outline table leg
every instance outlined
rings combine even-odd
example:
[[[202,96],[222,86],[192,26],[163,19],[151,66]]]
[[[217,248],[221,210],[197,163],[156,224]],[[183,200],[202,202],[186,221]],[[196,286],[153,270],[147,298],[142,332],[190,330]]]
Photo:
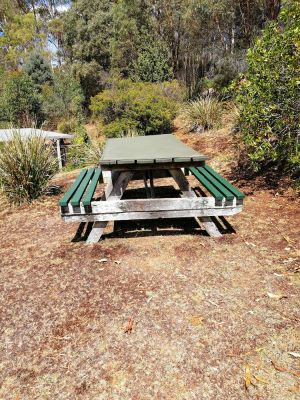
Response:
[[[147,170],[144,174],[144,179],[143,177],[146,194],[146,197],[148,198],[152,197],[151,196],[148,186],[147,179],[148,181],[147,176]]]
[[[106,178],[102,178],[107,180],[103,182],[108,184],[108,187],[105,193],[105,197],[104,201],[120,200],[124,193],[129,182],[133,176],[133,172],[121,172],[113,184],[112,179],[112,175],[106,174]],[[87,239],[86,244],[97,243],[100,239],[109,221],[95,221],[92,229]],[[103,171],[106,172],[111,172],[109,171]],[[112,228],[113,231],[113,225]]]
[[[197,196],[190,186],[181,169],[177,168],[179,169],[170,169],[169,171],[171,175],[176,182],[182,192],[182,197],[197,197]],[[199,217],[200,222],[203,224],[205,229],[210,236],[214,237],[218,237],[222,236],[216,225],[211,218],[212,217]],[[198,224],[201,226],[198,220],[198,218],[195,218]]]
[[[119,171],[102,171],[103,180],[105,187],[104,191],[105,193],[105,198],[107,199],[111,193],[113,189],[115,183],[119,177],[120,173]]]
[[[155,198],[154,182],[153,176],[153,172],[151,169],[149,172],[150,188],[151,198]]]
[[[103,233],[106,226],[107,226],[108,222],[96,221],[95,221],[93,225],[92,229],[86,241],[86,244],[90,244],[97,243],[100,239]]]

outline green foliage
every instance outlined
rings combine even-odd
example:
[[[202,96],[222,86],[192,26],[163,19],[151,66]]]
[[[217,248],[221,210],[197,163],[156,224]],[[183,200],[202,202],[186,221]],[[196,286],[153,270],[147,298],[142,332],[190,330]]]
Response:
[[[57,126],[57,130],[60,132],[74,135],[74,137],[72,141],[72,143],[77,144],[82,144],[87,142],[88,140],[88,136],[87,132],[85,128],[78,119],[74,118],[70,118],[70,119],[60,121]]]
[[[0,38],[0,54],[3,57],[6,68],[11,69],[17,69],[22,63],[28,53],[35,50],[37,46],[42,46],[46,37],[41,33],[37,33],[36,26],[36,21],[33,13],[27,13],[23,15],[17,14],[12,17],[9,21],[5,21],[2,26],[4,33]]]
[[[85,146],[84,152],[85,156],[85,161],[87,165],[98,166],[100,158],[101,158],[103,145],[94,139],[93,141],[88,142]]]
[[[44,84],[42,90],[42,108],[49,122],[48,123],[56,127],[57,123],[63,119],[80,118],[82,111],[82,106],[84,99],[83,93],[79,83],[74,79],[70,73],[62,71],[54,73],[52,84],[48,83]]]
[[[75,131],[78,125],[78,120],[75,118],[72,118],[68,119],[64,119],[60,121],[57,125],[57,130],[62,133],[70,134],[74,134]]]
[[[222,103],[215,98],[209,97],[205,97],[189,102],[185,104],[181,111],[181,115],[184,121],[190,130],[201,131],[218,127],[221,121],[222,111]]]
[[[14,73],[7,76],[3,88],[1,102],[1,119],[9,122],[13,124],[17,127],[30,127],[34,124],[39,122],[40,114],[40,104],[39,97],[32,79],[28,75],[21,73]]]
[[[81,168],[88,166],[98,166],[100,158],[102,153],[102,149],[103,145],[96,141],[88,141],[85,143],[77,144],[73,144],[68,148],[67,161],[67,165],[65,166],[65,170],[69,171],[74,169]]]
[[[110,66],[110,53],[109,42],[111,37],[112,25],[112,19],[111,10],[113,1],[107,0],[96,0],[92,1],[86,0],[77,0],[72,2],[71,6],[64,17],[63,40],[66,59],[69,61],[75,75],[79,78],[87,101],[89,100],[90,96],[94,95],[102,89],[107,79],[107,72]]]
[[[278,23],[272,23],[265,29],[261,38],[257,40],[254,47],[248,53],[248,61],[249,69],[244,79],[239,82],[237,93],[237,103],[240,109],[239,127],[254,171],[262,170],[273,165],[282,170],[300,171],[300,154],[299,139],[300,117],[300,86],[299,73],[300,45],[300,8],[297,1],[292,1],[283,8]]]
[[[30,202],[34,199],[38,198],[44,191],[49,181],[56,171],[57,166],[57,162],[53,156],[51,147],[46,146],[45,140],[41,137],[33,135],[25,139],[21,137],[20,133],[16,131],[11,139],[3,144],[0,154],[0,187],[10,203],[18,204],[24,202]]]
[[[156,41],[155,44],[148,44],[144,46],[139,52],[137,59],[134,65],[134,72],[140,81],[156,82],[170,81],[173,77],[173,72],[170,55],[168,50],[163,42]]]
[[[161,134],[170,132],[172,127],[172,121],[176,112],[176,101],[165,94],[164,89],[164,85],[152,83],[147,83],[139,82],[135,83],[128,80],[121,80],[110,89],[105,90],[91,99],[91,104],[90,108],[96,116],[100,117],[104,125],[104,132],[107,137],[116,137],[126,135],[128,131],[136,130],[141,135]]]
[[[35,85],[38,90],[41,90],[41,87],[43,84],[52,80],[52,73],[50,67],[48,63],[41,54],[37,53],[32,53],[29,57],[24,65],[23,69],[25,73],[30,76]]]

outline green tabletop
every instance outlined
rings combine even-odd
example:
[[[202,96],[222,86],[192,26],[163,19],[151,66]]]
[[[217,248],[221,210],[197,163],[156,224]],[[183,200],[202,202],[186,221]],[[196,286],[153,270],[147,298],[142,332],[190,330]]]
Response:
[[[126,138],[108,139],[103,151],[100,161],[100,165],[133,164],[173,163],[196,162],[206,160],[208,157],[200,153],[185,145],[172,134],[165,134],[163,135],[142,136]]]

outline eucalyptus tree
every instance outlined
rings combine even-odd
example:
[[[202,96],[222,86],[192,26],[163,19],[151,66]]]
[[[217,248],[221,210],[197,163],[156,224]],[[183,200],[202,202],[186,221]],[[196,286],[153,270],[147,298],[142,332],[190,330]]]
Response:
[[[109,0],[97,0],[93,1],[85,0],[74,0],[69,9],[65,14],[63,21],[63,37],[66,62],[70,64],[73,72],[80,80],[87,100],[98,92],[106,82],[111,65],[110,42],[112,30],[112,9],[113,1]]]

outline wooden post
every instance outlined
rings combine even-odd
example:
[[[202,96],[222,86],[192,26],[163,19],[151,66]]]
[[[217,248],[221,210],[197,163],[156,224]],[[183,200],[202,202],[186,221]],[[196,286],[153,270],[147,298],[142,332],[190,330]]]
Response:
[[[58,139],[56,140],[57,148],[57,156],[58,160],[59,170],[62,170],[62,165],[61,150],[61,146],[60,139]]]
[[[127,186],[129,182],[133,176],[133,172],[123,172],[119,173],[115,171],[114,176],[111,171],[104,171],[103,178],[105,186],[105,192],[103,201],[111,201],[121,199]],[[93,227],[85,244],[97,243],[100,239],[109,221],[94,221]],[[114,221],[111,221],[112,225],[112,230],[114,230]]]
[[[185,198],[193,197],[197,197],[195,193],[191,188],[189,184],[181,170],[182,169],[169,169],[170,173],[173,178],[176,182],[182,192],[182,197],[187,197]],[[198,218],[200,219],[203,224],[208,234],[213,237],[218,237],[222,236],[220,232],[215,224],[211,218],[207,216],[203,217]],[[197,217],[196,220],[199,224]]]
[[[151,169],[149,172],[150,186],[150,188],[151,198],[155,198],[154,182],[153,176],[153,172]]]

